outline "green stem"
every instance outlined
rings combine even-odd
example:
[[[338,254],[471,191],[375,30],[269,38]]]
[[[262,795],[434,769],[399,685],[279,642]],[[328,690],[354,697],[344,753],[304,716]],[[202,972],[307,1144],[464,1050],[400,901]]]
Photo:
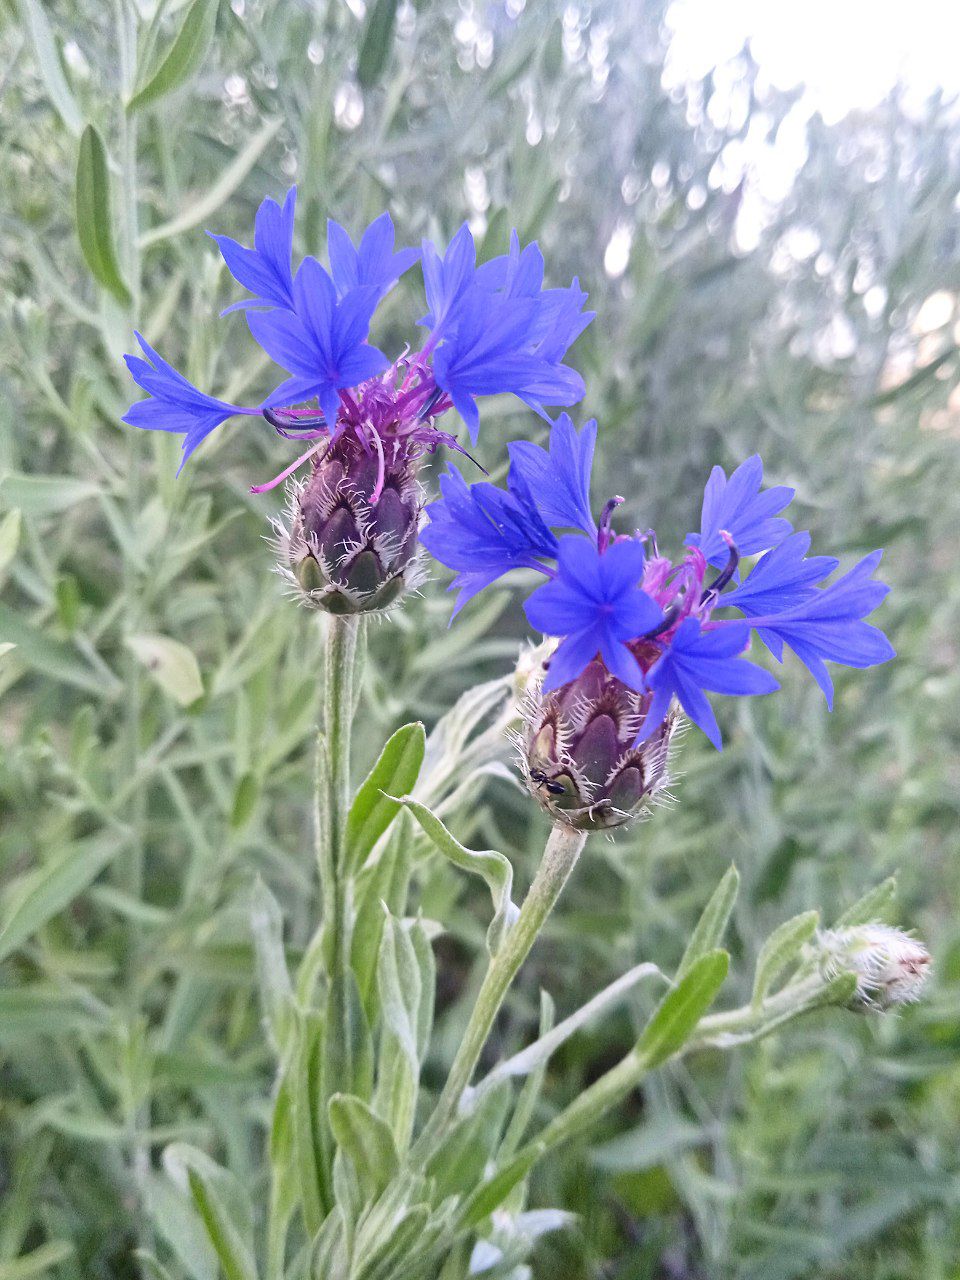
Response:
[[[327,625],[325,661],[323,758],[318,767],[318,799],[322,794],[323,812],[318,815],[321,845],[320,853],[327,935],[327,956],[333,972],[343,972],[349,964],[351,925],[348,906],[349,886],[344,870],[346,824],[351,800],[350,755],[355,683],[359,677],[356,667],[358,630],[361,624],[359,618],[330,616]]]
[[[585,843],[586,834],[557,823],[549,836],[541,862],[518,917],[489,966],[468,1024],[436,1107],[416,1144],[415,1152],[421,1156],[431,1149],[437,1138],[455,1115],[512,981],[529,953],[576,863]]]

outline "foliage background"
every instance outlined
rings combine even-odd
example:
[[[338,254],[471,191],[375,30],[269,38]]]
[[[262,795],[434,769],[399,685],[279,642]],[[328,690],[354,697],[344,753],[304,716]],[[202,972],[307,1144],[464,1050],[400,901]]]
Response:
[[[845,561],[882,544],[896,663],[838,679],[837,711],[827,717],[818,690],[788,666],[783,696],[726,710],[724,756],[690,734],[682,748],[676,806],[613,844],[597,839],[510,1005],[499,1048],[529,1037],[541,984],[566,1012],[639,959],[675,960],[692,921],[731,858],[745,878],[736,924],[733,998],[766,931],[793,912],[820,905],[828,918],[893,869],[901,873],[901,918],[931,942],[937,973],[928,1001],[896,1019],[826,1014],[756,1048],[667,1070],[589,1146],[563,1151],[535,1181],[533,1203],[577,1209],[577,1227],[543,1239],[535,1276],[885,1279],[960,1276],[960,949],[958,884],[960,411],[957,335],[960,127],[953,103],[899,94],[831,125],[765,80],[748,51],[686,87],[663,87],[668,38],[659,1],[374,4],[222,2],[208,52],[183,86],[125,123],[121,95],[136,79],[134,28],[166,49],[188,6],[169,0],[153,27],[147,1],[4,0],[0,38],[2,219],[0,223],[0,640],[17,644],[0,658],[0,869],[6,888],[0,923],[0,1276],[125,1277],[138,1274],[133,1248],[182,1235],[158,1156],[167,1140],[186,1136],[256,1183],[267,1087],[243,897],[258,872],[284,903],[294,950],[316,914],[306,812],[320,644],[314,621],[283,600],[262,535],[276,499],[246,489],[279,469],[277,440],[248,420],[224,427],[175,481],[175,443],[118,424],[132,391],[119,360],[134,321],[195,381],[230,400],[258,392],[269,379],[238,319],[213,319],[233,296],[203,227],[246,237],[259,199],[299,183],[301,249],[316,249],[328,213],[356,229],[388,206],[404,241],[450,234],[465,216],[498,247],[511,224],[540,241],[555,282],[578,273],[599,315],[576,351],[602,431],[596,494],[624,493],[631,521],[680,538],[694,520],[708,467],[762,451],[770,478],[798,486],[798,521]],[[524,621],[507,594],[475,607],[448,633],[442,581],[377,632],[356,761],[367,764],[388,730],[414,714],[432,723],[462,689],[513,664]],[[478,978],[483,922],[469,891],[444,868],[428,865],[418,886],[425,912],[449,927],[439,946],[441,1022],[427,1077],[439,1082],[463,1022],[461,995]],[[97,124],[111,153],[114,220],[134,306],[121,308],[90,279],[77,242],[73,178],[83,120]],[[503,847],[527,879],[546,828],[525,797],[498,779],[457,826],[460,838]],[[546,1100],[559,1106],[632,1043],[627,1015],[575,1040],[551,1067]],[[802,140],[799,169],[780,200],[768,200],[741,158],[792,134]],[[146,634],[176,639],[195,655],[204,693],[190,700],[191,663],[162,688],[128,640]],[[495,403],[487,411],[480,458],[495,471],[507,439],[543,429],[532,417]],[[418,290],[407,283],[392,296],[380,336],[389,350],[409,336]]]

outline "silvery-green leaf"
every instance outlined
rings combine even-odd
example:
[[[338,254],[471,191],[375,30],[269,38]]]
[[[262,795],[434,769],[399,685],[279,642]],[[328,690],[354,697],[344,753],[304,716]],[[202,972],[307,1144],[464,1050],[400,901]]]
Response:
[[[215,1189],[215,1184],[193,1167],[188,1167],[187,1174],[191,1193],[223,1270],[226,1280],[257,1280],[256,1266],[252,1253],[243,1239],[241,1233]]]
[[[70,133],[79,136],[83,129],[83,116],[64,74],[54,36],[40,0],[19,0],[23,23],[31,39],[42,79],[51,103]]]
[[[46,865],[27,872],[11,881],[4,889],[0,911],[0,960],[4,959],[31,937],[48,921],[71,903],[88,887],[111,860],[121,852],[123,844],[116,834],[76,842]]]
[[[331,1128],[341,1152],[351,1161],[359,1180],[361,1191],[366,1199],[372,1199],[383,1190],[399,1169],[399,1156],[389,1127],[365,1102],[353,1096],[339,1093],[331,1097],[328,1107]]]
[[[522,1076],[544,1065],[552,1055],[567,1039],[591,1020],[619,1002],[641,981],[648,977],[665,977],[653,963],[641,963],[612,983],[566,1019],[525,1049],[497,1065],[483,1081],[481,1087],[485,1087],[499,1079],[514,1076]]]
[[[89,481],[70,476],[52,475],[32,475],[19,472],[4,471],[0,476],[0,502],[5,507],[18,508],[25,515],[43,515],[60,513],[83,501],[103,495],[102,487]],[[19,533],[19,521],[15,510],[11,510],[0,528],[0,550],[12,556]]]
[[[290,1005],[293,995],[292,982],[287,965],[283,942],[283,918],[277,901],[263,880],[258,875],[252,888],[250,898],[250,922],[256,956],[258,985],[265,1023],[275,1047],[280,1048],[285,1042],[288,1024],[291,1014]]]
[[[21,524],[21,512],[19,508],[15,508],[6,513],[0,522],[0,587],[5,580],[7,572],[15,557],[19,544]],[[3,498],[3,488],[4,482],[0,478],[0,498]]]
[[[253,1209],[249,1194],[234,1175],[214,1161],[202,1151],[185,1143],[175,1143],[164,1149],[163,1165],[173,1182],[191,1195],[225,1275],[231,1280],[256,1280],[253,1247]]]
[[[435,1198],[440,1201],[447,1196],[468,1194],[480,1181],[498,1143],[512,1094],[510,1082],[503,1079],[482,1094],[474,1096],[474,1104],[468,1112],[459,1114],[441,1143],[430,1157],[426,1167],[426,1175],[435,1180]]]
[[[357,77],[359,84],[367,89],[377,82],[387,61],[392,45],[398,0],[375,0],[369,12],[361,41],[357,64]]]
[[[532,1143],[518,1155],[508,1160],[490,1177],[481,1183],[465,1200],[458,1224],[465,1229],[474,1228],[503,1203],[515,1188],[528,1174],[543,1152],[544,1147]]]
[[[321,1083],[321,1059],[324,1038],[322,1020],[318,1014],[310,1012],[298,1020],[296,1052],[292,1068],[293,1075],[291,1088],[293,1143],[299,1180],[301,1208],[307,1232],[312,1236],[318,1231],[329,1206],[329,1195],[319,1111]]]

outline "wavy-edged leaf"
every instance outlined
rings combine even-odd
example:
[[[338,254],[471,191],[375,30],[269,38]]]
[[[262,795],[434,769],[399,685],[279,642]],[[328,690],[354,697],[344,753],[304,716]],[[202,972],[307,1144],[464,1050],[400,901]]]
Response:
[[[511,862],[501,853],[493,850],[477,851],[468,849],[455,839],[441,820],[424,805],[408,796],[399,802],[406,807],[439,852],[460,868],[484,879],[490,891],[495,913],[487,935],[487,947],[493,954],[497,949],[505,932],[515,920],[519,910],[511,900],[513,872]]]
[[[714,1001],[727,975],[729,960],[728,952],[718,949],[704,954],[692,964],[686,974],[663,999],[655,1010],[634,1050],[650,1068],[655,1067],[681,1049],[696,1027],[700,1019]]]
[[[372,770],[358,790],[350,809],[346,827],[347,865],[350,870],[359,870],[400,809],[400,802],[393,797],[404,795],[412,790],[417,780],[424,755],[426,739],[423,725],[417,721],[399,728],[387,742]]]
[[[125,307],[132,301],[129,289],[122,276],[117,256],[111,215],[110,186],[105,147],[99,131],[88,123],[81,136],[76,177],[75,208],[77,226],[81,249],[88,266],[95,279]]]
[[[126,111],[133,112],[153,103],[185,84],[200,67],[205,59],[213,40],[219,0],[194,0],[169,50],[153,74],[128,102]]]

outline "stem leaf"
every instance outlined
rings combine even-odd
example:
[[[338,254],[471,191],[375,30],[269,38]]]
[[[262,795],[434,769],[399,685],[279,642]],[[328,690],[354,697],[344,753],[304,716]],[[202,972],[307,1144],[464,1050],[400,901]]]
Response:
[[[468,849],[457,841],[439,818],[424,805],[408,796],[398,802],[406,807],[439,852],[460,868],[484,879],[490,891],[495,913],[487,935],[487,945],[491,953],[495,952],[505,932],[515,921],[518,910],[511,898],[512,886],[512,865],[502,853],[493,850],[477,851]]]
[[[137,91],[127,104],[127,112],[131,113],[155,102],[184,84],[201,66],[212,44],[219,0],[194,0],[173,43],[157,69],[144,86]]]
[[[406,725],[396,731],[385,745],[375,765],[357,792],[348,816],[346,830],[346,859],[348,872],[360,869],[401,808],[401,802],[392,797],[408,793],[416,783],[424,755],[426,738],[423,725],[417,721]]]
[[[780,925],[765,941],[758,956],[752,998],[753,1008],[759,1008],[773,984],[789,965],[797,959],[803,946],[812,936],[819,922],[819,914],[815,909],[796,916]]]
[[[89,268],[96,280],[124,306],[129,306],[132,300],[127,284],[123,280],[117,257],[110,211],[110,188],[105,147],[101,135],[94,126],[88,124],[81,135],[76,177],[75,212],[81,250]]]
[[[729,962],[728,953],[719,949],[708,952],[693,963],[686,974],[664,998],[655,1010],[636,1047],[635,1053],[651,1068],[658,1065],[678,1051],[694,1031],[700,1019],[714,1001],[727,974]]]
[[[376,1197],[399,1171],[399,1157],[390,1127],[361,1099],[352,1095],[337,1093],[330,1098],[328,1110],[331,1129],[340,1150],[351,1162],[357,1174],[363,1194],[368,1200]]]
[[[171,638],[158,635],[135,635],[126,638],[126,645],[152,676],[158,685],[182,707],[188,707],[202,697],[204,690],[196,658],[187,646]]]
[[[855,903],[835,922],[834,928],[847,928],[879,921],[890,923],[897,892],[897,879],[894,875],[887,878]]]
[[[739,873],[732,863],[709,900],[692,934],[676,974],[676,981],[680,982],[696,961],[721,943],[739,891]]]
[[[257,1280],[255,1264],[240,1234],[210,1182],[201,1175],[195,1167],[188,1167],[187,1174],[190,1190],[211,1242],[221,1263],[226,1280]]]

